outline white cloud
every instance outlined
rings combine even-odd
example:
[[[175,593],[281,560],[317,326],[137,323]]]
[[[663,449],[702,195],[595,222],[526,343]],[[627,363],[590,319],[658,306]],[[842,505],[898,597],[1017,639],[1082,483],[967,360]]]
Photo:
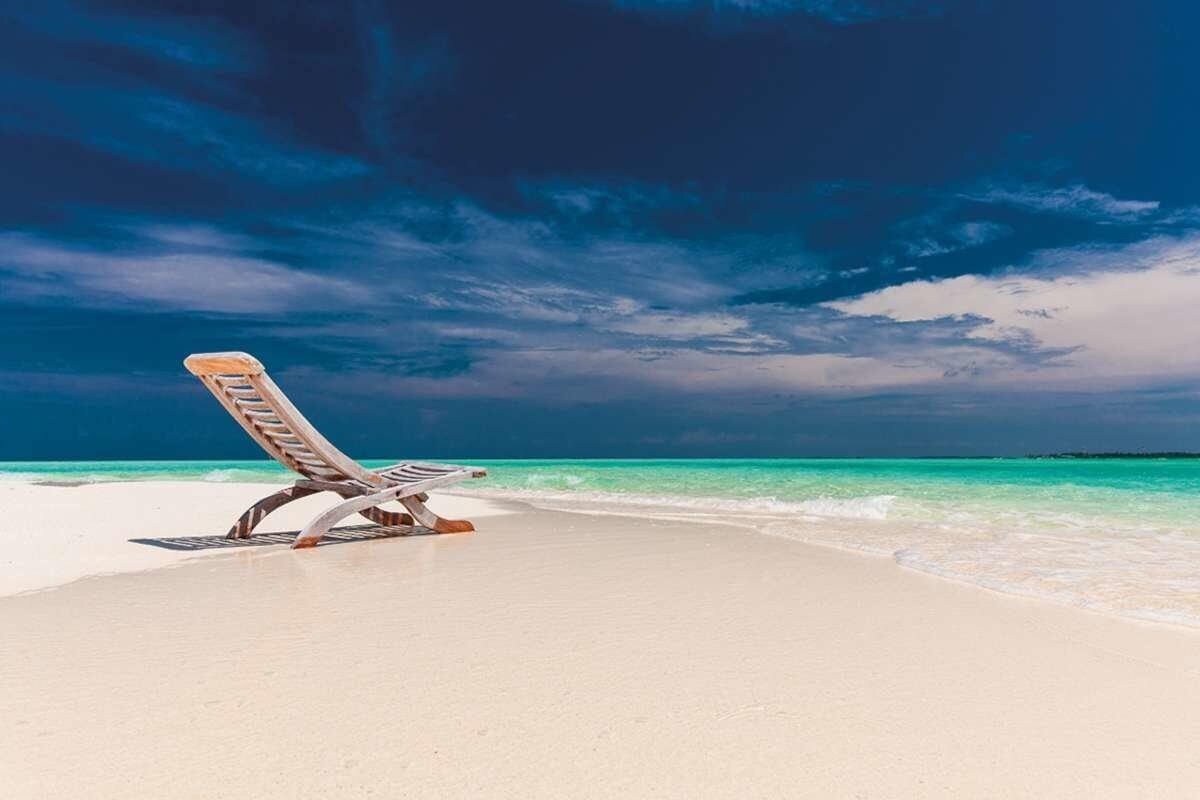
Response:
[[[1015,186],[989,185],[978,190],[961,193],[960,198],[971,201],[1018,206],[1033,210],[1117,222],[1136,221],[1159,210],[1158,201],[1147,201],[1120,199],[1106,193],[1094,190],[1080,184],[1063,187],[1053,187],[1032,184]]]
[[[251,235],[209,225],[115,218],[101,221],[109,235],[86,246],[23,233],[1,234],[0,279],[11,296],[42,304],[64,298],[75,304],[94,307],[137,307],[140,303],[171,310],[246,313],[297,309],[338,311],[351,307],[381,310],[403,308],[408,324],[437,319],[458,326],[522,332],[528,345],[551,336],[576,344],[586,338],[601,347],[618,339],[684,343],[734,352],[758,352],[781,347],[783,342],[755,329],[751,319],[723,310],[724,301],[736,290],[727,279],[736,262],[730,252],[693,251],[675,242],[608,237],[569,237],[536,220],[500,218],[468,203],[436,207],[416,201],[398,202],[356,221],[273,220],[275,227],[292,232],[292,253],[264,258],[264,243]],[[288,262],[319,265],[320,270],[300,269]],[[432,228],[438,236],[417,235]]]
[[[364,373],[338,376],[339,385],[348,391],[393,392],[407,396],[453,397],[522,397],[534,392],[562,403],[590,400],[597,396],[597,386],[636,385],[655,390],[679,393],[741,394],[766,391],[790,392],[819,390],[848,392],[882,387],[915,386],[942,379],[943,371],[934,365],[897,365],[875,358],[825,354],[764,354],[749,356],[678,348],[630,350],[608,347],[595,349],[572,348],[497,350],[484,354],[466,373],[442,378]],[[314,373],[292,371],[296,380]]]
[[[328,309],[372,302],[371,292],[347,280],[294,269],[270,261],[227,253],[199,252],[139,252],[135,250],[111,253],[78,249],[20,234],[0,234],[0,280],[8,296],[26,299],[68,298],[73,303],[93,307],[131,307],[146,306],[176,310],[241,313]],[[202,237],[208,245],[215,241],[211,232],[184,234]]]
[[[229,252],[251,248],[257,244],[248,237],[201,223],[181,224],[173,223],[128,224],[127,231],[168,247],[175,246],[192,249]]]
[[[422,295],[418,299],[427,306],[436,309],[456,309],[528,321],[582,326],[593,333],[623,334],[649,340],[663,340],[675,342],[702,342],[714,349],[722,349],[731,352],[757,352],[782,346],[783,342],[765,334],[752,332],[750,319],[719,311],[695,310],[656,310],[631,297],[586,290],[555,284],[518,284],[459,277],[456,287]]]
[[[603,329],[643,336],[682,340],[710,337],[726,337],[742,331],[749,326],[748,320],[724,313],[672,313],[645,311],[634,309],[628,313],[612,318],[596,320],[596,324]]]
[[[1051,251],[1040,255],[1031,265],[1036,274],[1012,274],[1000,277],[965,276],[937,281],[914,281],[826,305],[847,315],[881,317],[900,322],[979,318],[966,337],[977,342],[1010,342],[1060,350],[1077,349],[1056,365],[1042,366],[1039,379],[1093,382],[1152,377],[1200,377],[1200,236],[1187,239],[1159,239],[1101,253],[1089,250]],[[1071,261],[1071,273],[1053,276],[1036,270],[1049,264],[1060,266]]]

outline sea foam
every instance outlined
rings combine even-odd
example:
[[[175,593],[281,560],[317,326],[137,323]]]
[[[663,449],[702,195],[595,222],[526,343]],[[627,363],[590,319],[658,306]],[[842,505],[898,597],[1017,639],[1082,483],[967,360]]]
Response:
[[[473,494],[526,501],[533,505],[561,510],[592,511],[629,507],[669,511],[727,513],[746,512],[767,515],[834,517],[857,519],[885,519],[896,497],[891,495],[840,498],[822,497],[800,501],[781,500],[770,496],[761,496],[742,498],[698,497],[678,495],[593,491],[574,491],[528,488],[524,489],[510,488],[494,489],[470,485],[462,488]]]

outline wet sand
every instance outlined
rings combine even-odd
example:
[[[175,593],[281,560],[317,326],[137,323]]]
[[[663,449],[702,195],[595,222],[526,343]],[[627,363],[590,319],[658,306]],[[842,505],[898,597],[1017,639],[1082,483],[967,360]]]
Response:
[[[905,570],[891,561],[815,547],[722,526],[540,511],[506,503],[479,519],[477,534],[348,541],[299,552],[276,546],[240,548],[143,572],[87,578],[54,589],[0,598],[0,778],[5,797],[1003,797],[1191,797],[1200,780],[1200,633],[1129,621],[959,585]],[[241,508],[225,505],[244,489],[198,484],[187,490],[190,512],[180,517],[168,486],[137,483],[143,503],[162,509],[158,532],[181,536],[220,533]],[[60,492],[46,526],[124,530],[119,506],[103,521],[69,514],[78,488],[32,487]]]

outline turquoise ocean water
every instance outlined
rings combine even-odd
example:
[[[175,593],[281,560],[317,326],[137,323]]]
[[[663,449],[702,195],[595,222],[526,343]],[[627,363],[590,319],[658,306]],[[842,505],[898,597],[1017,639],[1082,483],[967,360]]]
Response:
[[[1008,592],[1046,597],[1098,610],[1154,620],[1200,625],[1200,459],[1073,460],[1069,459],[782,459],[770,460],[463,460],[489,468],[490,477],[463,488],[471,493],[525,500],[541,507],[601,513],[633,511],[645,515],[729,522],[762,533],[887,556],[907,567]],[[267,462],[0,462],[0,480],[75,482],[123,480],[287,481],[286,471]]]

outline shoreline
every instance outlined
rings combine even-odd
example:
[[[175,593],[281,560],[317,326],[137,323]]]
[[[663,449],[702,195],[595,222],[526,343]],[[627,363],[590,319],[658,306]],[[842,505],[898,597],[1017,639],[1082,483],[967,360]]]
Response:
[[[14,796],[189,796],[196,787],[221,787],[222,797],[257,797],[378,793],[388,796],[502,797],[623,796],[1186,797],[1200,781],[1200,760],[1191,744],[1200,733],[1200,631],[1134,621],[990,591],[900,568],[894,562],[715,524],[546,511],[512,504],[478,520],[479,533],[356,541],[297,552],[274,546],[237,548],[224,558],[192,558],[165,569],[88,578],[47,590],[0,598],[0,634],[22,646],[0,650],[0,769]],[[179,535],[227,526],[233,492],[218,486],[183,525],[164,505],[155,513]]]
[[[212,525],[214,517],[195,525],[185,520],[189,494],[207,495],[201,501],[229,510],[229,520],[258,498],[290,483],[228,480],[113,479],[98,481],[0,481],[0,506],[11,512],[2,535],[7,538],[0,553],[0,597],[52,590],[80,580],[173,567],[197,558],[209,558],[250,546],[273,551],[288,549],[280,538],[262,539],[259,533],[293,533],[330,501],[320,496],[295,501],[270,515],[259,527],[253,540],[186,550],[161,549],[146,542],[155,538],[223,538],[224,531]],[[1200,619],[1176,614],[1151,614],[1118,610],[1088,601],[1028,591],[907,562],[901,552],[883,547],[859,546],[828,538],[808,538],[778,529],[779,515],[764,513],[737,520],[730,510],[692,508],[656,502],[654,497],[636,498],[627,504],[581,499],[572,503],[568,496],[481,490],[456,485],[433,495],[432,508],[449,518],[482,518],[521,512],[565,513],[626,519],[633,522],[649,519],[723,527],[857,556],[879,558],[909,572],[1011,598],[1020,598],[1131,622],[1200,632]],[[64,499],[52,493],[65,490],[119,495],[111,498],[91,497],[92,503],[75,502],[74,512],[81,517],[96,511],[96,505],[121,504],[138,512],[117,534],[102,525],[103,536],[88,538],[84,549],[71,549],[53,538],[68,532],[61,529],[31,530],[48,519],[40,506]],[[872,524],[878,520],[830,517],[825,525]],[[354,515],[340,524],[351,529],[362,526],[366,521]],[[171,537],[151,536],[164,525],[177,525]],[[35,487],[36,494],[50,489],[52,494],[35,498],[19,487]],[[172,516],[165,506],[174,501],[182,510]],[[21,546],[35,543],[50,546],[21,552]],[[18,537],[24,532],[25,542],[14,542],[14,529]]]

